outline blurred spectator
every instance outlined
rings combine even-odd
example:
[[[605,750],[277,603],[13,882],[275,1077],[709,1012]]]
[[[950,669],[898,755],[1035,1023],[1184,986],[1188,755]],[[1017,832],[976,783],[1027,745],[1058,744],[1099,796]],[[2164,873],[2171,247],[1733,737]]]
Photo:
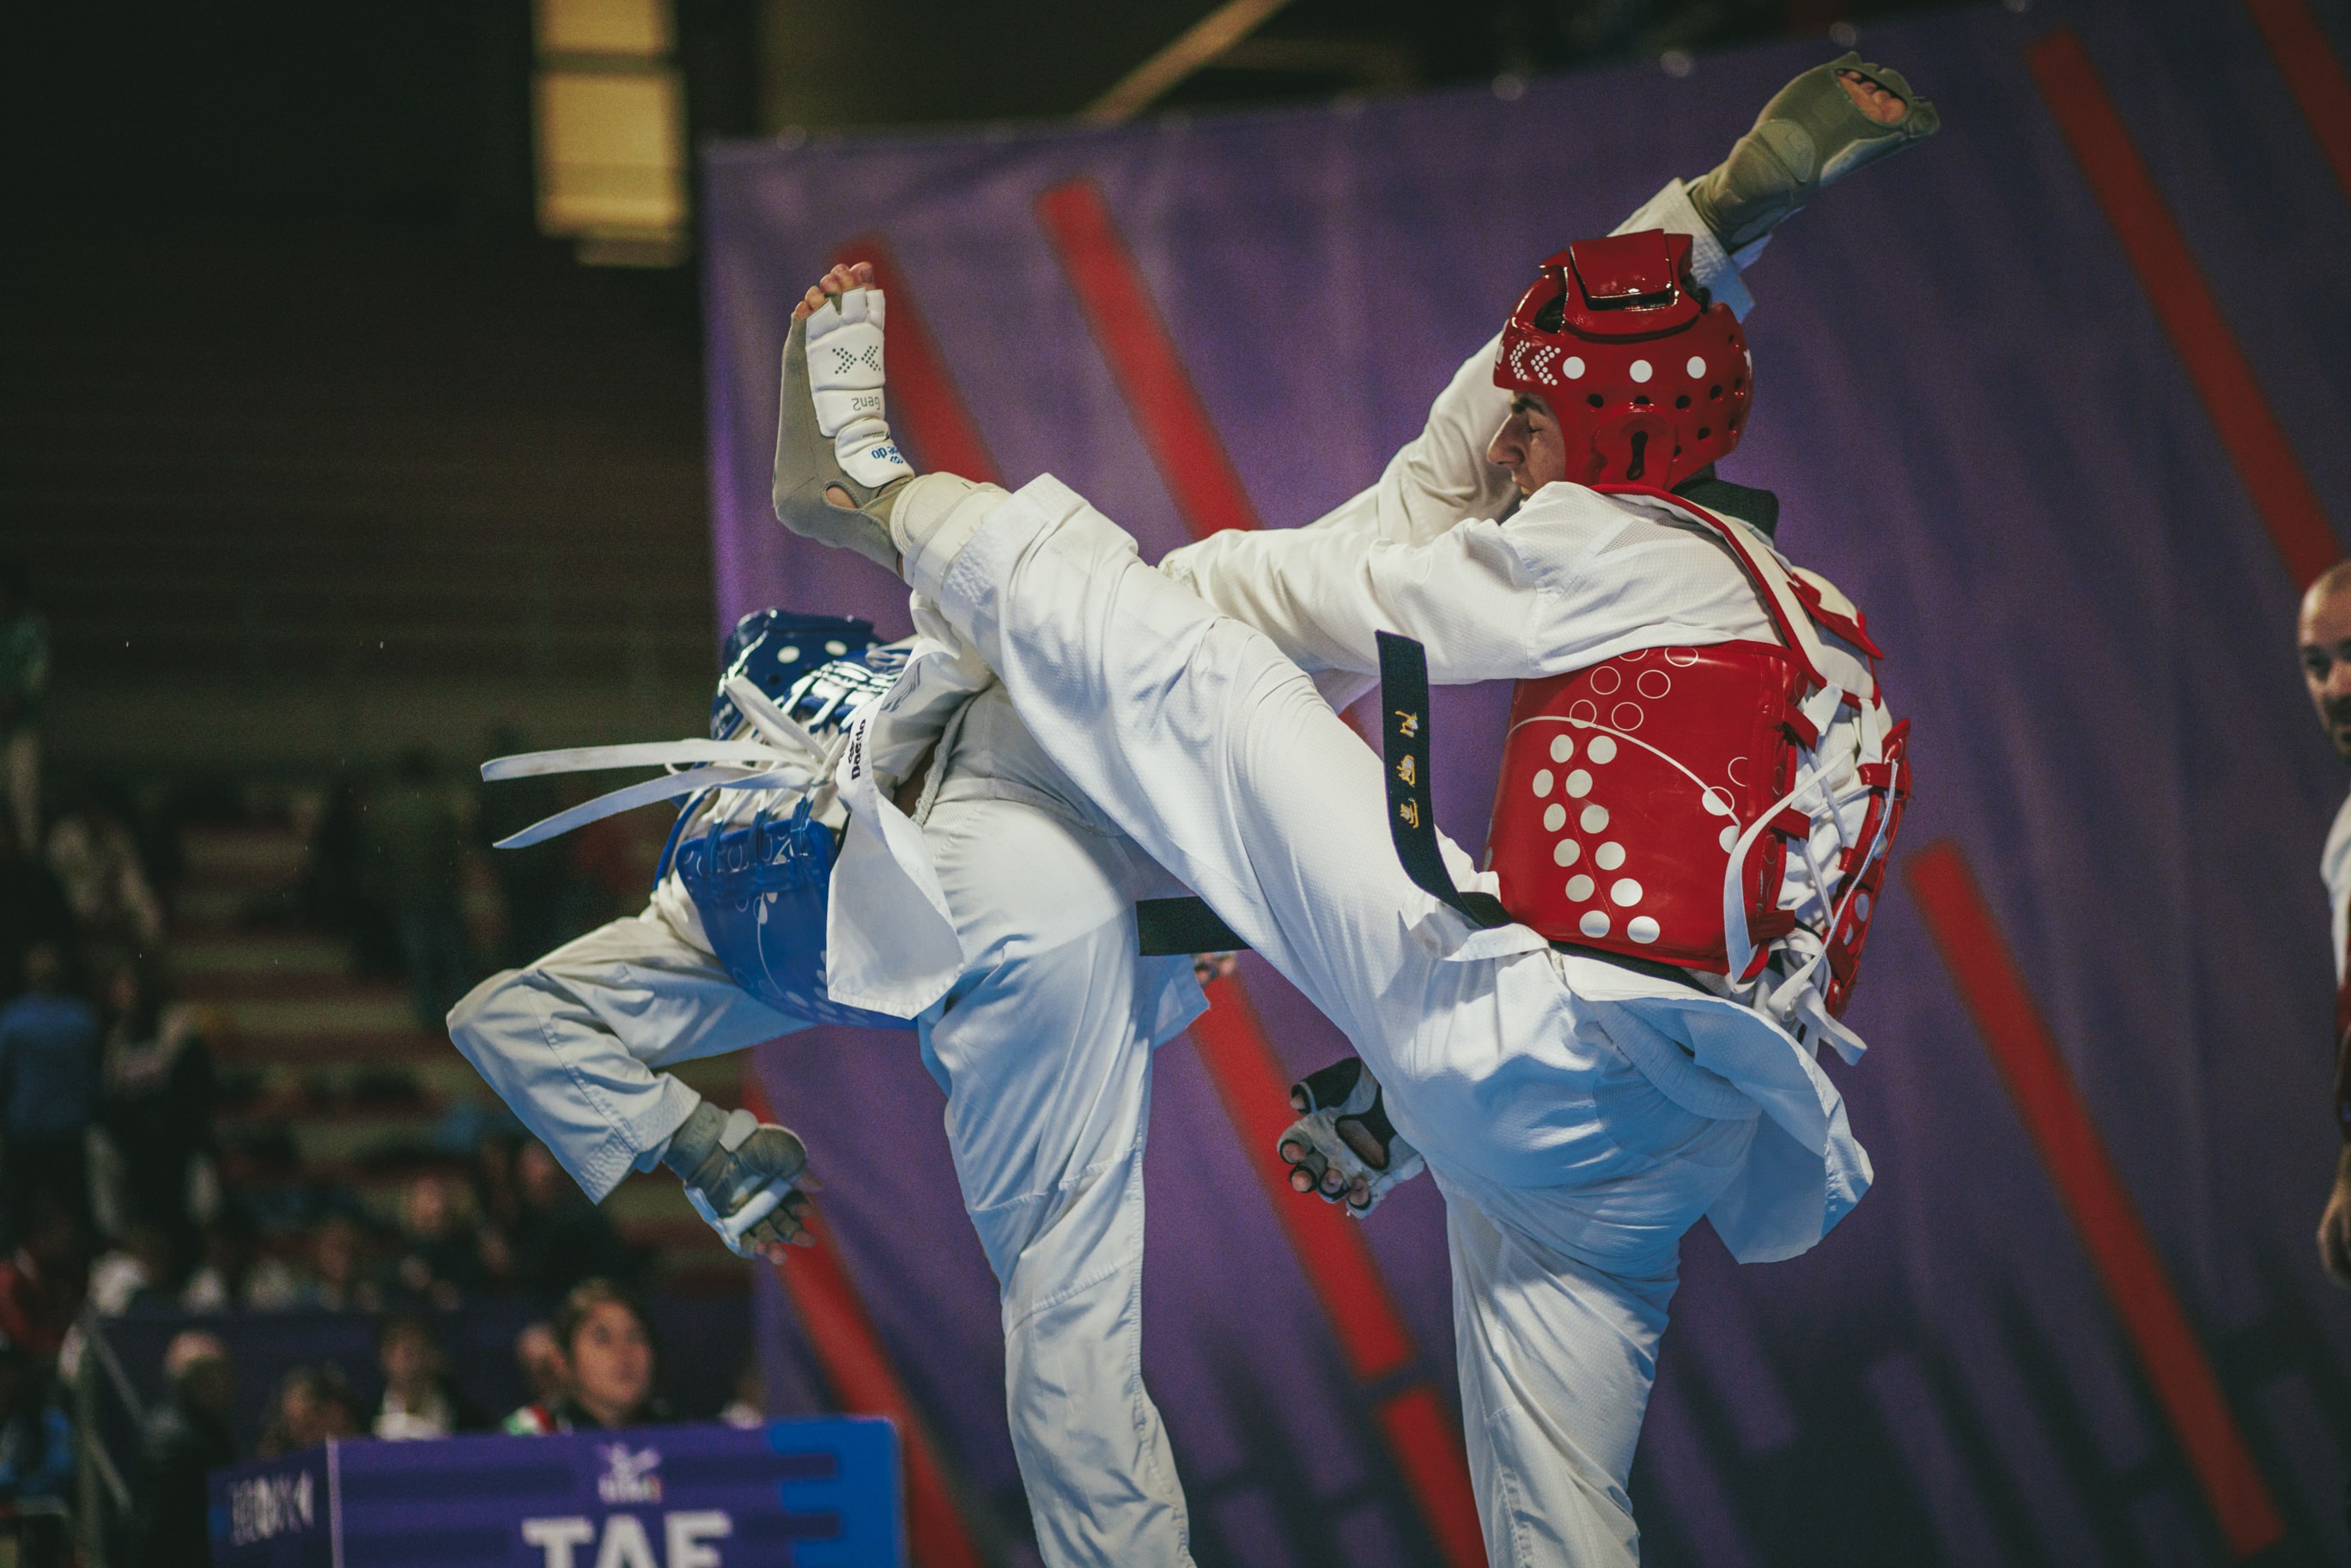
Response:
[[[26,850],[30,841],[20,837],[10,820],[0,814],[0,1000],[16,996],[23,988],[23,964],[26,953],[36,943],[49,943],[70,954],[74,949],[76,933],[72,913],[60,883],[48,868]]]
[[[28,949],[24,965],[28,991],[0,1009],[0,1191],[10,1215],[28,1215],[37,1194],[47,1190],[85,1219],[89,1214],[86,1139],[96,1106],[99,1070],[97,1015],[86,1001],[65,991],[66,956],[56,944],[40,943]]]
[[[474,1143],[474,1191],[478,1217],[481,1260],[491,1288],[505,1291],[520,1286],[518,1263],[514,1242],[521,1224],[522,1208],[515,1166],[518,1140],[490,1130]]]
[[[544,1145],[534,1140],[524,1144],[516,1155],[516,1181],[520,1212],[512,1243],[517,1275],[526,1290],[543,1300],[555,1300],[583,1280],[597,1276],[633,1283],[641,1271],[639,1256],[623,1242],[611,1222],[562,1170]]]
[[[419,1027],[438,1034],[448,1011],[475,982],[475,965],[459,904],[465,845],[455,812],[434,787],[435,767],[430,752],[416,747],[401,758],[396,784],[377,800],[368,814],[363,836],[365,884],[392,914]]]
[[[239,1458],[226,1425],[234,1396],[234,1377],[226,1345],[214,1334],[191,1331],[174,1336],[165,1353],[164,1368],[170,1390],[167,1403],[150,1413],[142,1430],[140,1474],[134,1490],[129,1560],[146,1568],[188,1568],[208,1563],[206,1475],[211,1469],[234,1463]]]
[[[476,819],[476,840],[489,854],[489,865],[499,887],[505,916],[503,963],[509,967],[522,967],[570,936],[566,915],[569,846],[557,840],[521,849],[495,851],[495,843],[560,810],[564,802],[556,779],[543,775],[481,785]],[[486,757],[501,757],[524,751],[526,746],[518,729],[502,725],[487,736]]]
[[[349,946],[354,969],[364,977],[389,977],[402,973],[399,940],[390,913],[373,889],[366,871],[365,844],[371,800],[364,786],[347,774],[334,781],[310,838],[299,894],[306,916],[319,929],[342,937]]]
[[[280,1311],[298,1305],[301,1298],[300,1281],[282,1260],[259,1253],[254,1223],[241,1205],[231,1202],[202,1231],[202,1261],[180,1291],[179,1305],[188,1312],[216,1312],[234,1310]]]
[[[48,1499],[62,1502],[70,1499],[75,1463],[71,1426],[57,1396],[57,1385],[46,1360],[0,1334],[0,1500]]]
[[[551,1408],[563,1398],[566,1375],[562,1354],[550,1322],[541,1321],[529,1323],[518,1333],[514,1346],[517,1366],[531,1405]]]
[[[45,1359],[56,1357],[80,1306],[88,1272],[83,1227],[70,1207],[51,1197],[37,1202],[21,1225],[16,1248],[0,1265],[0,1334],[19,1350]]]
[[[62,885],[89,956],[103,968],[128,954],[153,948],[163,934],[162,909],[146,877],[132,832],[110,802],[94,794],[59,816],[47,831],[47,862]]]
[[[100,1315],[118,1315],[135,1307],[175,1306],[190,1264],[189,1249],[178,1229],[153,1221],[135,1220],[114,1247],[97,1260],[89,1272],[89,1302]]]
[[[581,933],[596,928],[642,903],[643,886],[652,868],[640,851],[635,825],[617,815],[593,821],[566,835],[568,867],[563,922],[569,935]]]
[[[363,1238],[358,1223],[345,1214],[329,1214],[319,1221],[312,1233],[308,1277],[302,1283],[294,1305],[329,1311],[378,1311],[382,1305],[382,1291],[367,1277],[363,1266]]]
[[[29,574],[21,559],[0,559],[0,779],[5,779],[8,820],[20,842],[32,845],[40,842],[40,750],[38,723],[48,680],[50,653],[47,623],[29,601]]]
[[[422,1318],[404,1316],[389,1319],[379,1335],[379,1361],[385,1389],[370,1427],[375,1437],[394,1440],[434,1438],[480,1428],[487,1424],[450,1379],[442,1348],[430,1324]]]
[[[386,1295],[391,1301],[449,1310],[480,1291],[486,1280],[479,1248],[471,1226],[458,1210],[448,1181],[429,1172],[413,1177],[402,1193],[400,1249],[386,1279]]]
[[[512,1435],[536,1435],[642,1425],[669,1419],[666,1406],[653,1396],[656,1358],[647,1318],[633,1298],[611,1280],[593,1279],[580,1282],[566,1295],[551,1325],[563,1372],[562,1393],[553,1405],[532,1403],[508,1416],[503,1428]]]
[[[189,1193],[197,1161],[211,1153],[215,1082],[212,1059],[191,1009],[171,1001],[161,965],[151,958],[120,964],[107,984],[99,1117],[121,1174],[120,1202],[111,1207],[124,1215],[176,1226],[192,1218]]]
[[[765,1425],[767,1391],[763,1373],[758,1357],[755,1354],[746,1357],[738,1369],[729,1402],[719,1412],[718,1420],[730,1427],[750,1428]]]
[[[360,1406],[342,1371],[330,1362],[294,1367],[283,1376],[272,1398],[256,1453],[259,1458],[276,1458],[328,1441],[349,1438],[361,1432]]]

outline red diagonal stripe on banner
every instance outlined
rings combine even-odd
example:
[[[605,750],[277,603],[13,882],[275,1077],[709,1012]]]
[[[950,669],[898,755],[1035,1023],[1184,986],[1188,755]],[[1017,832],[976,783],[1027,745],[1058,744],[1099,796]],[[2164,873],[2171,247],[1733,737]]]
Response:
[[[2328,519],[2189,247],[2078,35],[2061,28],[2027,46],[2028,63],[2244,486],[2296,586],[2305,586],[2344,553]]]
[[[984,1568],[983,1561],[954,1501],[931,1438],[820,1217],[812,1212],[808,1226],[818,1240],[814,1249],[794,1249],[788,1262],[773,1266],[837,1400],[844,1413],[886,1416],[901,1435],[910,1547],[915,1568]],[[743,1103],[764,1123],[777,1120],[753,1064],[747,1060],[742,1076]]]
[[[1075,179],[1050,188],[1038,198],[1035,208],[1156,465],[1194,538],[1229,528],[1255,528],[1259,521],[1153,300],[1096,187],[1088,180]]]
[[[2328,39],[2304,0],[2246,0],[2247,8],[2273,54],[2281,74],[2300,108],[2346,197],[2351,197],[2351,83]]]
[[[2007,943],[1960,849],[1949,840],[1928,845],[1907,862],[1906,877],[1955,986],[2019,1109],[2179,1445],[2237,1557],[2248,1556],[2283,1538],[2284,1524],[2164,1267]]]
[[[1373,1382],[1404,1370],[1416,1354],[1412,1337],[1362,1237],[1339,1207],[1300,1197],[1289,1185],[1288,1169],[1274,1152],[1279,1136],[1296,1116],[1288,1103],[1289,1077],[1277,1061],[1239,981],[1226,977],[1208,987],[1211,1007],[1190,1029],[1232,1124],[1321,1301],[1356,1376]]]
[[[1000,483],[999,474],[928,329],[903,272],[882,237],[869,234],[838,249],[832,263],[872,263],[886,300],[887,410],[894,435],[905,444],[919,469],[942,471],[981,482]]]
[[[1368,1383],[1405,1371],[1417,1355],[1414,1341],[1357,1226],[1340,1208],[1295,1193],[1275,1149],[1280,1135],[1294,1117],[1287,1098],[1289,1082],[1239,982],[1228,977],[1207,987],[1211,1005],[1190,1030],[1244,1149],[1357,1377]],[[1465,1568],[1485,1562],[1477,1510],[1457,1426],[1426,1380],[1416,1380],[1380,1402],[1379,1417],[1388,1444],[1447,1563]]]

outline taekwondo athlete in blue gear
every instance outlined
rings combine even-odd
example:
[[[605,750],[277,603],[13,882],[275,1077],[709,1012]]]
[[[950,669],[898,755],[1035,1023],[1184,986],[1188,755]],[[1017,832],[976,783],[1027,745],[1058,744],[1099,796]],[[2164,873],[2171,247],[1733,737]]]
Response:
[[[483,984],[450,1014],[453,1040],[593,1198],[657,1161],[679,1171],[698,1210],[740,1252],[801,1235],[796,1186],[806,1160],[798,1139],[740,1111],[722,1115],[663,1069],[831,1020],[912,1030],[946,1099],[946,1122],[964,1200],[1001,1289],[1010,1429],[1046,1563],[1188,1564],[1188,1523],[1164,1428],[1139,1377],[1142,1159],[1153,1046],[1178,1033],[1204,1005],[1187,956],[1138,956],[1137,899],[1176,892],[1039,754],[994,684],[925,638],[877,645],[866,622],[768,612],[747,618],[730,642],[708,740],[506,758],[485,768],[492,778],[583,767],[666,764],[682,769],[587,804],[517,836],[523,842],[650,799],[685,797],[649,907]],[[913,835],[917,875],[900,875],[901,829]],[[904,950],[858,941],[873,931],[905,933]]]

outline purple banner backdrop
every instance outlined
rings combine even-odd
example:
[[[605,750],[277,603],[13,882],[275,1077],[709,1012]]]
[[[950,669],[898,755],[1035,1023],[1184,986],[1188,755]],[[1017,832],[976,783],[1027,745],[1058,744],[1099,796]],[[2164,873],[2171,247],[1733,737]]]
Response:
[[[2351,210],[2246,12],[2221,0],[1970,9],[1871,30],[1865,48],[1905,68],[1945,112],[1942,136],[1804,213],[1752,273],[1758,411],[1729,476],[1781,493],[1783,541],[1869,610],[1897,706],[1917,718],[1919,792],[1904,850],[1949,837],[1971,862],[2225,1396],[2286,1534],[2262,1562],[2340,1562],[2351,1432],[2351,1303],[2324,1281],[2309,1239],[2335,1153],[2326,1108],[2331,974],[2315,854],[2343,787],[2294,680],[2290,580],[2026,64],[2025,47],[2058,25],[2077,27],[2310,476],[2339,521],[2351,481],[2351,319],[2339,286]],[[1714,162],[1780,82],[1829,51],[1792,44],[1703,60],[1682,80],[1642,68],[1485,91],[1086,131],[1054,128],[716,148],[705,162],[716,587],[725,617],[771,602],[906,625],[901,590],[869,565],[789,539],[768,516],[776,361],[790,300],[853,240],[882,237],[994,460],[1012,483],[1051,470],[1164,552],[1186,531],[1036,214],[1039,193],[1077,175],[1099,188],[1260,517],[1298,525],[1367,482],[1548,252]],[[2131,1565],[2229,1562],[2222,1523],[1913,902],[1893,883],[1854,1018],[1876,1049],[1858,1071],[1832,1064],[1877,1163],[1877,1189],[1822,1248],[1796,1262],[1740,1270],[1703,1228],[1692,1236],[1635,1484],[1653,1563]],[[1439,1560],[1327,1322],[1190,1041],[1161,1053],[1150,1165],[1146,1374],[1173,1429],[1203,1564]],[[826,1032],[764,1048],[758,1071],[820,1161],[834,1233],[888,1351],[946,1456],[985,1549],[1030,1560],[1004,1421],[993,1283],[960,1213],[932,1086],[907,1037]],[[1423,1182],[1365,1228],[1421,1359],[1451,1397],[1441,1208]],[[1439,705],[1437,795],[1448,831],[1480,841],[1502,693],[1479,687]],[[1318,1066],[1343,1044],[1293,992],[1252,963],[1247,988],[1290,1068]],[[777,1384],[813,1408],[829,1399],[825,1373],[774,1291],[762,1301]],[[2318,6],[2339,54],[2351,16]]]

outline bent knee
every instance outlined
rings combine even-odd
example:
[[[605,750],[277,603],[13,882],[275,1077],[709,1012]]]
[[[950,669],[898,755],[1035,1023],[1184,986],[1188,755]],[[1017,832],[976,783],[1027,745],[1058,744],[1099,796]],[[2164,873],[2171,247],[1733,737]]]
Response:
[[[496,974],[479,983],[452,1008],[444,1020],[451,1040],[470,1056],[475,1052],[470,1047],[493,1039],[505,1024],[525,1018],[522,993],[528,988],[526,971],[509,969]]]

